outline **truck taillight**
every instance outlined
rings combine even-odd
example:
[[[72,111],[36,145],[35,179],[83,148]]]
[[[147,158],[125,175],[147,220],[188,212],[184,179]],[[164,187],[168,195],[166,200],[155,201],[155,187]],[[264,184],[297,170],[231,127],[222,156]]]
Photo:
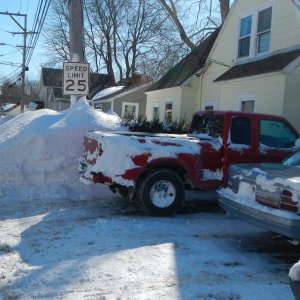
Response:
[[[283,190],[281,194],[281,197],[279,207],[281,209],[290,211],[298,213],[298,203],[293,201],[292,198],[292,192],[291,192],[287,190]]]

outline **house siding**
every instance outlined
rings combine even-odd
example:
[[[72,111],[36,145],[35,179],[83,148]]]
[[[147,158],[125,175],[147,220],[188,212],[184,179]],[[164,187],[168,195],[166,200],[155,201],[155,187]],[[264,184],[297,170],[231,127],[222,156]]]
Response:
[[[103,112],[107,112],[112,109],[113,109],[112,107],[112,103],[110,102],[107,102],[103,103],[98,103],[102,105],[102,110]],[[119,113],[118,115],[120,116]]]
[[[300,118],[299,114],[300,108],[300,73],[300,66],[297,67],[292,74],[288,74],[286,77],[285,92],[284,97],[283,114],[297,129],[300,133]]]
[[[159,117],[162,122],[164,120],[165,112],[165,103],[170,102],[173,104],[172,117],[173,120],[179,120],[181,116],[180,111],[181,107],[182,91],[181,87],[176,87],[172,88],[164,89],[148,92],[146,92],[147,96],[146,114],[146,118],[149,120],[153,120],[153,104],[158,102],[159,106]]]
[[[263,77],[259,76],[255,78],[249,79],[244,79],[232,81],[225,84],[220,84],[220,93],[222,96],[222,101],[220,101],[220,110],[239,110],[239,97],[246,95],[255,95],[256,99],[255,104],[255,112],[266,113],[270,113],[270,106],[272,110],[272,114],[282,115],[283,111],[283,103],[285,83],[285,76],[280,74],[276,75]]]
[[[293,4],[291,0],[288,1],[286,0],[283,1],[281,0],[274,1],[274,6],[272,30],[273,31],[271,45],[271,50],[274,51],[282,49],[300,44],[300,36],[299,32],[300,24],[300,10]]]
[[[148,87],[147,85],[146,87],[138,91],[134,92],[134,94],[128,94],[117,98],[113,100],[113,109],[120,117],[122,114],[122,102],[138,103],[139,105],[138,117],[141,118],[145,117],[146,113],[146,96],[145,91]]]
[[[183,104],[181,108],[181,112],[180,119],[184,119],[188,121],[191,121],[192,117],[196,110],[198,110],[196,107],[196,91],[194,88],[188,87],[183,87],[182,90],[182,99],[184,99],[185,103]]]

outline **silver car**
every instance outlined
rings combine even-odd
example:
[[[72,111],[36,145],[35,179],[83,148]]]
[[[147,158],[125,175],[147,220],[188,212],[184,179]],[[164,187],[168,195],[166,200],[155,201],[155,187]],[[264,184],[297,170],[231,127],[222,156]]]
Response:
[[[219,190],[219,204],[225,211],[248,222],[284,236],[300,241],[300,151],[298,151],[281,163],[243,164],[233,165],[229,167],[227,187]]]

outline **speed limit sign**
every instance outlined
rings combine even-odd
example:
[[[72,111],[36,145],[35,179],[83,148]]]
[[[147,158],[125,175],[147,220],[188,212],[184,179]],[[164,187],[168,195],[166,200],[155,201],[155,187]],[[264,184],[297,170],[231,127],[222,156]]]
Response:
[[[89,64],[73,62],[65,62],[63,65],[63,94],[66,95],[88,95],[89,91]]]

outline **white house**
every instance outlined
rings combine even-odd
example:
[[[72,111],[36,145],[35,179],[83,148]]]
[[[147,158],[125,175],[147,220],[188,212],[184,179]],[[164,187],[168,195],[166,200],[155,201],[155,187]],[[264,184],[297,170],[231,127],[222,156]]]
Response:
[[[233,4],[229,13],[216,38],[205,61],[196,72],[174,87],[160,89],[159,85],[147,94],[147,112],[151,115],[154,105],[159,105],[161,113],[166,102],[172,102],[174,107],[174,115],[179,116],[186,114],[191,117],[193,111],[201,109],[210,109],[231,110],[267,113],[281,115],[287,118],[300,132],[300,36],[299,32],[300,24],[300,0],[236,0]],[[171,71],[176,69],[176,65]]]

